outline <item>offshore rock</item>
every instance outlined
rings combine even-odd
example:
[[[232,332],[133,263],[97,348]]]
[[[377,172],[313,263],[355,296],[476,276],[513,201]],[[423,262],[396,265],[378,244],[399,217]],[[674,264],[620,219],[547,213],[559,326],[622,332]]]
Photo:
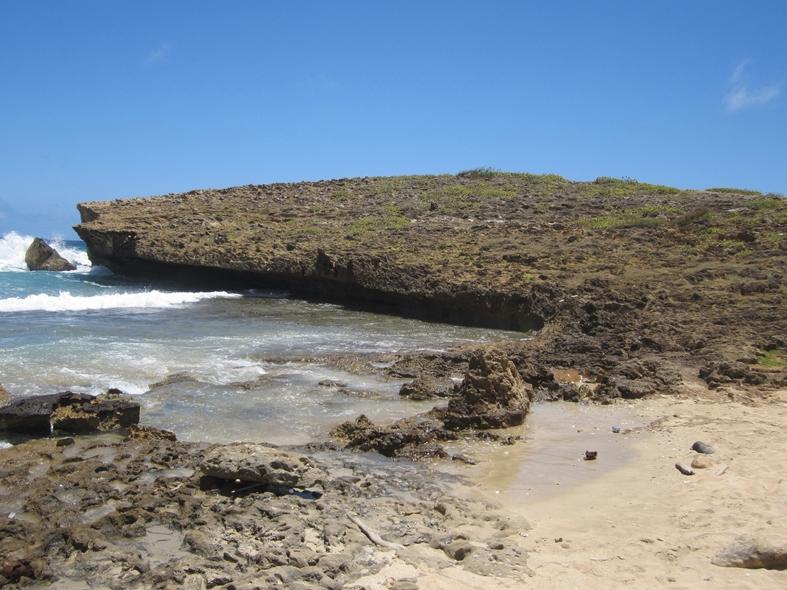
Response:
[[[257,483],[263,484],[272,488],[287,487],[308,488],[324,481],[327,475],[308,457],[262,444],[248,443],[238,443],[214,448],[207,453],[201,467],[202,473],[216,479]]]
[[[139,422],[140,405],[123,395],[115,393],[108,393],[97,396],[68,392],[55,394],[22,398],[0,408],[0,431],[5,431],[38,436],[45,436],[55,431],[79,434],[110,431],[128,427]]]
[[[35,271],[41,270],[46,271],[69,271],[76,270],[76,266],[61,256],[55,249],[50,246],[41,238],[35,238],[26,251],[25,260],[28,270]]]

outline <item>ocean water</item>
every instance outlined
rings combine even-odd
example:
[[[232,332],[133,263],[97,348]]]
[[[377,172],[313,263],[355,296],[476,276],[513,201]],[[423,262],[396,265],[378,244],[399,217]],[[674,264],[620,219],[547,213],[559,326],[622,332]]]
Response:
[[[288,297],[284,292],[228,292],[219,287],[211,291],[186,291],[175,285],[155,287],[126,280],[101,267],[93,268],[80,241],[52,242],[59,252],[78,266],[76,272],[27,272],[23,256],[33,237],[10,232],[0,238],[0,382],[16,397],[69,390],[96,394],[113,387],[137,396],[142,405],[142,423],[174,430],[181,439],[209,441],[257,440],[283,444],[300,444],[325,437],[330,427],[365,412],[372,420],[391,420],[424,410],[432,404],[398,399],[399,382],[371,374],[358,376],[334,368],[319,358],[344,353],[396,353],[421,350],[440,350],[462,343],[523,336],[518,334],[424,322],[344,309],[335,305],[306,302]],[[352,394],[318,384],[327,378],[347,384]]]

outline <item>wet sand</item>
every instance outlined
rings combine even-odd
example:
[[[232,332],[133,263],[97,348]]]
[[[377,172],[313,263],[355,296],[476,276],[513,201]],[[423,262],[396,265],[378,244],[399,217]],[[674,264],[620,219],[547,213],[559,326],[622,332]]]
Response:
[[[526,442],[475,455],[481,462],[465,471],[477,484],[476,493],[499,502],[507,512],[527,518],[533,529],[523,533],[532,575],[524,588],[702,588],[757,589],[787,587],[787,571],[753,570],[713,566],[711,558],[741,534],[783,543],[787,536],[787,436],[787,393],[781,392],[769,400],[715,401],[664,396],[640,401],[631,406],[537,406],[522,432]],[[698,455],[690,449],[696,439],[713,444],[717,451],[709,456],[713,464],[691,476],[683,476],[673,466],[679,461],[688,464]],[[597,461],[583,461],[582,456],[591,446],[599,452]],[[621,434],[611,433],[611,424],[621,424]]]

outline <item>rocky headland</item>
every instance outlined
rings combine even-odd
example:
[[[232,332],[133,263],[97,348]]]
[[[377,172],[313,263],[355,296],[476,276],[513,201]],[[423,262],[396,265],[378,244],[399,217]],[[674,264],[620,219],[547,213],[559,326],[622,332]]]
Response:
[[[335,356],[318,360],[352,372],[376,372],[408,381],[401,396],[437,400],[434,410],[390,424],[374,424],[363,416],[335,427],[330,441],[296,449],[257,444],[214,445],[179,442],[172,433],[134,424],[139,415],[112,394],[95,402],[77,396],[11,403],[0,414],[14,424],[23,408],[35,414],[38,438],[0,451],[0,586],[76,588],[453,588],[523,588],[542,570],[541,587],[650,584],[703,580],[741,588],[735,573],[708,575],[712,555],[735,555],[724,564],[769,570],[754,580],[762,587],[778,582],[784,550],[757,541],[723,553],[728,538],[717,530],[737,514],[736,530],[782,534],[775,521],[782,458],[760,456],[787,419],[782,411],[787,327],[784,299],[787,205],[782,197],[730,189],[689,191],[610,178],[575,183],[559,177],[476,170],[455,175],[349,179],[194,191],[178,195],[79,204],[82,221],[76,228],[94,262],[129,276],[230,288],[282,288],[297,296],[427,319],[529,332],[532,337],[387,358]],[[468,458],[467,448],[514,449],[531,406],[540,399],[616,403],[638,399],[647,416],[645,428],[615,430],[620,446],[636,440],[650,477],[622,468],[566,495],[566,505],[537,504],[552,521],[534,524],[539,535],[530,537],[526,501],[497,505],[484,495],[457,493],[458,479],[432,462],[488,471],[490,453]],[[674,462],[685,462],[698,428],[720,449],[691,478],[678,472]],[[760,498],[768,522],[741,504],[741,497]],[[687,520],[699,530],[690,542],[677,533]],[[720,514],[709,517],[702,490],[712,495]],[[62,437],[55,427],[80,433],[85,424],[97,434]],[[686,481],[697,482],[698,495],[686,504]],[[588,470],[606,457],[574,463]],[[556,522],[577,541],[548,528]],[[571,563],[572,551],[587,561]],[[751,453],[737,449],[749,439]]]

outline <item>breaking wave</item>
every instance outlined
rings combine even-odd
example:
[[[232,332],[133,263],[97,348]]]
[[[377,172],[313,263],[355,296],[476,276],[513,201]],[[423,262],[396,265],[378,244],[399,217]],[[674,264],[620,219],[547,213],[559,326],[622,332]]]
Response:
[[[34,239],[32,236],[22,235],[12,231],[0,236],[0,272],[28,271],[25,261],[26,251]],[[91,269],[91,263],[85,251],[69,246],[63,240],[54,240],[49,243],[65,258],[77,266],[77,270],[83,272]]]
[[[57,295],[39,294],[30,295],[25,297],[0,299],[0,312],[51,311],[76,311],[99,310],[127,308],[146,308],[150,309],[179,307],[208,299],[223,299],[241,298],[241,295],[223,291],[209,292],[165,292],[153,290],[144,292],[83,296],[76,296],[67,291],[61,292]]]

